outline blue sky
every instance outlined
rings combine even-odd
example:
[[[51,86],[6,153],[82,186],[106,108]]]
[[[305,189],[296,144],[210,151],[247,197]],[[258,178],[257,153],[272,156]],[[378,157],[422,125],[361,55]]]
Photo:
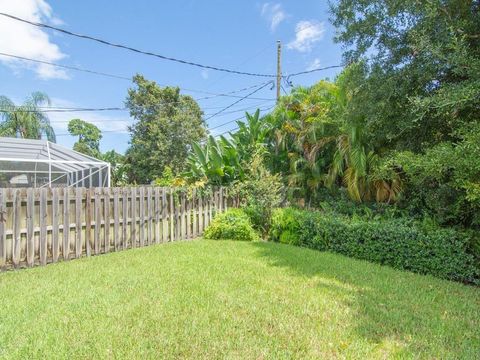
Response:
[[[256,73],[274,73],[276,69],[276,40],[281,40],[283,45],[282,68],[284,75],[312,68],[341,64],[341,46],[333,43],[334,29],[328,21],[328,1],[313,0],[270,2],[239,0],[207,0],[120,1],[0,0],[0,12],[9,13],[32,21],[41,22],[164,55],[209,65]],[[160,84],[215,93],[224,93],[255,85],[265,81],[261,78],[222,73],[174,63],[105,46],[90,41],[36,28],[0,16],[0,52],[129,77],[138,72]],[[47,93],[56,107],[123,107],[127,92],[132,82],[15,60],[0,56],[0,93],[19,103],[31,92],[39,90]],[[75,141],[65,130],[69,119],[78,118],[93,122],[104,131],[101,147],[103,151],[113,149],[123,153],[128,146],[129,136],[125,127],[133,122],[126,111],[48,113],[58,136],[56,142],[71,147]],[[275,105],[273,100],[243,100],[221,115],[208,120],[208,127],[214,127],[243,116],[243,108],[253,112],[256,107],[265,109]],[[237,98],[216,97],[198,101],[207,117],[237,100]],[[339,70],[334,69],[293,78],[295,85],[310,85],[323,78],[334,78]],[[276,92],[268,87],[253,95],[258,98],[273,99]],[[232,123],[214,130],[214,134],[234,128],[236,124]],[[195,98],[205,97],[205,94],[181,90]],[[247,95],[248,90],[235,95]]]

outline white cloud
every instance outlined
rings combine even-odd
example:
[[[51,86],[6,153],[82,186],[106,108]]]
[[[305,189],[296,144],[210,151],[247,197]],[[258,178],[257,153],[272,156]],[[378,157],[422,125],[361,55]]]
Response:
[[[281,3],[272,4],[274,3],[264,3],[262,6],[261,15],[269,21],[272,33],[282,21],[283,22],[289,15],[283,10]]]
[[[290,49],[296,50],[302,52],[307,52],[311,51],[314,44],[322,39],[324,35],[325,31],[325,26],[323,22],[318,22],[312,21],[304,20],[296,23],[295,34],[295,39],[286,45]]]
[[[319,58],[315,58],[307,67],[306,70],[308,71],[316,69],[320,67],[321,63]]]
[[[34,26],[4,17],[0,17],[0,46],[1,52],[14,55],[50,62],[58,61],[66,56],[57,45],[52,42],[47,33]],[[44,0],[0,0],[0,11],[6,13],[35,22],[45,22],[57,25],[63,22],[53,15],[52,9],[48,3]],[[22,68],[28,68],[33,70],[40,78],[45,79],[58,78],[65,79],[69,77],[65,71],[46,64],[37,64],[4,56],[0,56],[0,62],[11,67],[15,72]]]
[[[201,72],[201,74],[202,78],[206,80],[207,79],[209,78],[209,72],[205,69],[204,68]]]

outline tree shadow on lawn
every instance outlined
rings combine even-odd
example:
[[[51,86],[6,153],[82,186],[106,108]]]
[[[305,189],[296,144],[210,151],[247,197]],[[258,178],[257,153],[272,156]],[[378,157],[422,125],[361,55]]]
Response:
[[[423,276],[404,271],[400,271],[384,266],[350,258],[340,255],[280,244],[256,242],[251,244],[258,250],[258,255],[267,261],[269,265],[283,268],[290,273],[299,276],[315,278],[316,286],[338,295],[340,299],[345,299],[345,291],[350,292],[348,304],[352,311],[352,326],[355,333],[371,342],[378,344],[391,340],[400,343],[402,348],[410,353],[431,356],[437,352],[440,357],[445,350],[460,356],[477,354],[480,349],[480,339],[478,331],[480,327],[480,289],[428,276]]]

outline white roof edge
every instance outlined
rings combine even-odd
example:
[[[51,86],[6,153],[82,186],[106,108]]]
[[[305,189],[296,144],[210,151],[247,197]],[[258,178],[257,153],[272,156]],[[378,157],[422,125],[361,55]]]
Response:
[[[15,147],[19,148],[22,144],[30,146],[32,151],[38,150],[39,154],[45,146],[49,146],[52,149],[62,153],[67,157],[71,156],[72,160],[58,159],[53,158],[50,161],[58,163],[72,163],[76,162],[80,164],[103,165],[109,165],[109,162],[103,161],[68,148],[64,146],[54,143],[44,139],[27,139],[8,137],[0,137],[0,157],[4,161],[17,161],[21,160],[28,161],[30,159],[15,157],[4,156],[7,155],[1,151],[2,146],[8,148],[10,144],[15,144]],[[37,156],[32,156],[31,161],[38,160]]]

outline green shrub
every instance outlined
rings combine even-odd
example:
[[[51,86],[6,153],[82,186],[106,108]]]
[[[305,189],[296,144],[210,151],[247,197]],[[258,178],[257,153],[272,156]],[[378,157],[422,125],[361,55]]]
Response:
[[[451,228],[441,228],[431,224],[425,225],[409,219],[393,219],[371,220],[355,217],[353,218],[314,211],[288,209],[277,209],[274,213],[270,239],[286,243],[303,246],[319,250],[326,250],[357,258],[423,274],[429,274],[442,278],[459,281],[480,284],[480,271],[478,260],[473,254],[471,246],[472,240],[468,234]]]
[[[271,174],[263,165],[261,157],[255,156],[249,165],[248,175],[245,180],[235,183],[231,189],[231,195],[240,199],[240,205],[249,217],[255,229],[262,233],[264,236],[268,234],[273,209],[280,206],[281,200],[282,185],[280,176]]]
[[[206,229],[203,236],[207,239],[224,239],[235,240],[252,241],[259,240],[259,236],[253,228],[250,220],[243,210],[239,209],[230,209],[223,213],[217,214],[211,223]]]

